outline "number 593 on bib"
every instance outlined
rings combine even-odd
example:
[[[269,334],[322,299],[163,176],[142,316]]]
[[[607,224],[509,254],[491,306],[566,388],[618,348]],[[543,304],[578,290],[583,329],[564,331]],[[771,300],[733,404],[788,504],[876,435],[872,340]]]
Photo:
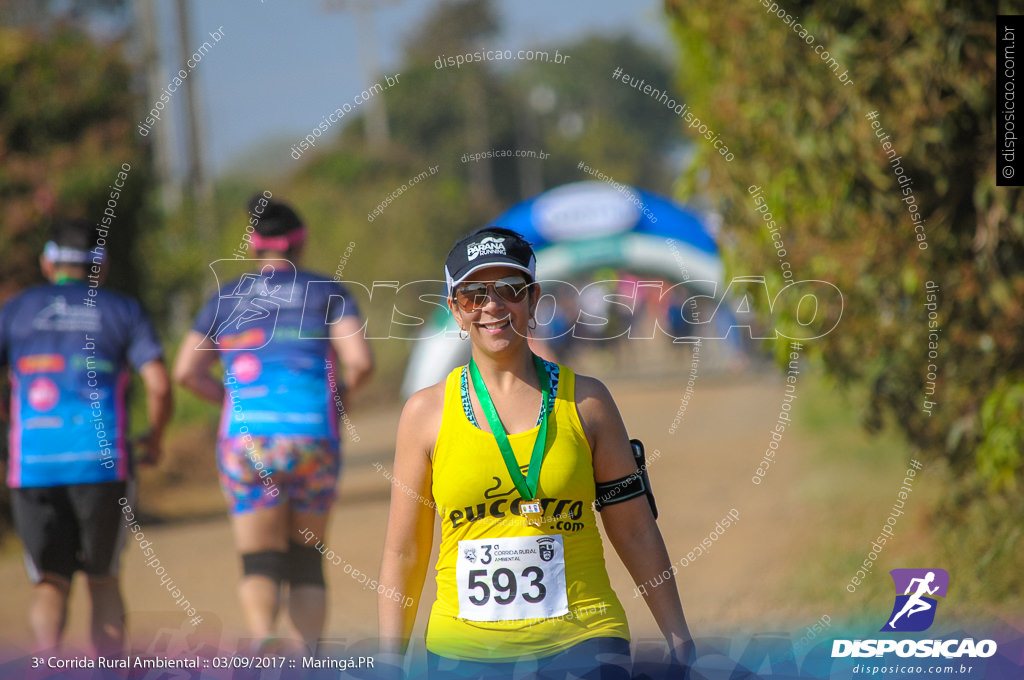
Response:
[[[459,618],[473,621],[486,622],[548,618],[568,614],[568,608],[563,541],[561,535],[468,540],[459,541],[456,569],[459,601]]]

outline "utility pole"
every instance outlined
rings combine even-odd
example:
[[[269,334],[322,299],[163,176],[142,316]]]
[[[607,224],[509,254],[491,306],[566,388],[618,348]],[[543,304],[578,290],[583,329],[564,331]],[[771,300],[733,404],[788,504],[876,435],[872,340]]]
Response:
[[[183,88],[185,116],[186,156],[186,184],[189,188],[189,194],[196,205],[204,203],[212,194],[205,169],[206,165],[204,155],[205,144],[203,123],[200,115],[201,105],[198,83],[194,77],[184,79]],[[193,52],[195,48],[192,38],[191,29],[189,0],[175,0],[178,28],[178,50],[181,63],[185,62]]]
[[[142,43],[141,47],[147,94],[143,118],[149,112],[162,89],[166,84],[166,76],[163,72],[154,0],[137,0],[136,5],[141,31]],[[169,121],[161,120],[156,123],[150,133],[153,137],[154,164],[160,191],[161,204],[164,211],[168,213],[180,204],[181,197],[180,186],[174,180],[170,161],[171,131]]]
[[[206,171],[204,128],[201,113],[202,109],[198,81],[191,72],[184,81],[182,91],[183,96],[185,141],[184,145],[186,174],[185,182],[189,194],[188,212],[196,241],[207,249],[212,248],[216,241],[212,216],[212,186]],[[178,50],[180,63],[185,63],[196,49],[192,38],[189,0],[176,0]]]
[[[359,60],[363,78],[368,87],[375,83],[380,74],[377,58],[377,36],[372,12],[374,8],[373,0],[323,0],[324,10],[332,12],[350,8],[355,16],[357,25]],[[385,98],[379,92],[366,103],[366,127],[368,144],[371,151],[375,153],[381,153],[389,147],[390,139]],[[382,0],[376,4],[388,1],[394,4],[397,0]]]

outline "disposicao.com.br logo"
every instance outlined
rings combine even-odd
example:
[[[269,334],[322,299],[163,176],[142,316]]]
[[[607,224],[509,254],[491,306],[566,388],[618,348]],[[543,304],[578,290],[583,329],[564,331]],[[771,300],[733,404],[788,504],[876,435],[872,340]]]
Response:
[[[923,632],[933,624],[939,599],[946,596],[949,583],[949,573],[939,568],[923,569],[895,569],[890,571],[896,592],[893,608],[880,632]],[[877,639],[857,640],[833,640],[832,658],[843,657],[880,657],[888,653],[895,653],[901,657],[934,657],[955,658],[964,656],[985,658],[993,656],[998,649],[994,640],[982,640],[976,643],[971,637],[965,639],[881,640]]]
[[[938,602],[934,597],[946,597],[949,581],[949,574],[944,569],[895,569],[890,572],[893,579],[897,594],[890,618],[880,631],[920,632],[928,629],[933,624]]]

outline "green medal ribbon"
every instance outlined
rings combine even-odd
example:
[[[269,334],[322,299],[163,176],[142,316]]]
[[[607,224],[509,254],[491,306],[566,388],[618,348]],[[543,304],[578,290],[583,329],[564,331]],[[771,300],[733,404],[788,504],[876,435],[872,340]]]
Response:
[[[506,433],[475,362],[471,359],[469,369],[474,388],[492,432],[495,437],[504,462],[513,483],[523,500],[533,500],[536,494],[540,471],[545,452],[548,418],[548,404],[550,389],[550,379],[541,359],[534,354],[533,359],[542,391],[541,421],[539,431],[534,443],[526,478],[524,479]]]

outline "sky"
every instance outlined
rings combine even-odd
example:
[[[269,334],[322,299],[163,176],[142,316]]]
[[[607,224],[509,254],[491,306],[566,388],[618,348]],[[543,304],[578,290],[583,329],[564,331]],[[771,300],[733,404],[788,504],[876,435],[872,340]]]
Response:
[[[205,40],[213,45],[189,76],[200,80],[202,118],[205,129],[205,162],[218,174],[272,143],[295,144],[327,115],[362,91],[369,84],[359,63],[359,25],[352,11],[328,7],[345,4],[336,0],[223,0],[193,3],[191,42],[197,49]],[[555,48],[590,33],[629,34],[646,44],[670,54],[670,38],[662,17],[662,0],[496,0],[504,30],[487,49],[512,49]],[[373,20],[379,74],[394,73],[401,60],[401,44],[439,0],[374,0]],[[157,3],[165,73],[169,81],[187,58],[177,55],[173,3]],[[222,30],[223,38],[215,44],[208,35]],[[172,135],[179,130],[172,122]],[[171,146],[179,146],[180,136]]]

